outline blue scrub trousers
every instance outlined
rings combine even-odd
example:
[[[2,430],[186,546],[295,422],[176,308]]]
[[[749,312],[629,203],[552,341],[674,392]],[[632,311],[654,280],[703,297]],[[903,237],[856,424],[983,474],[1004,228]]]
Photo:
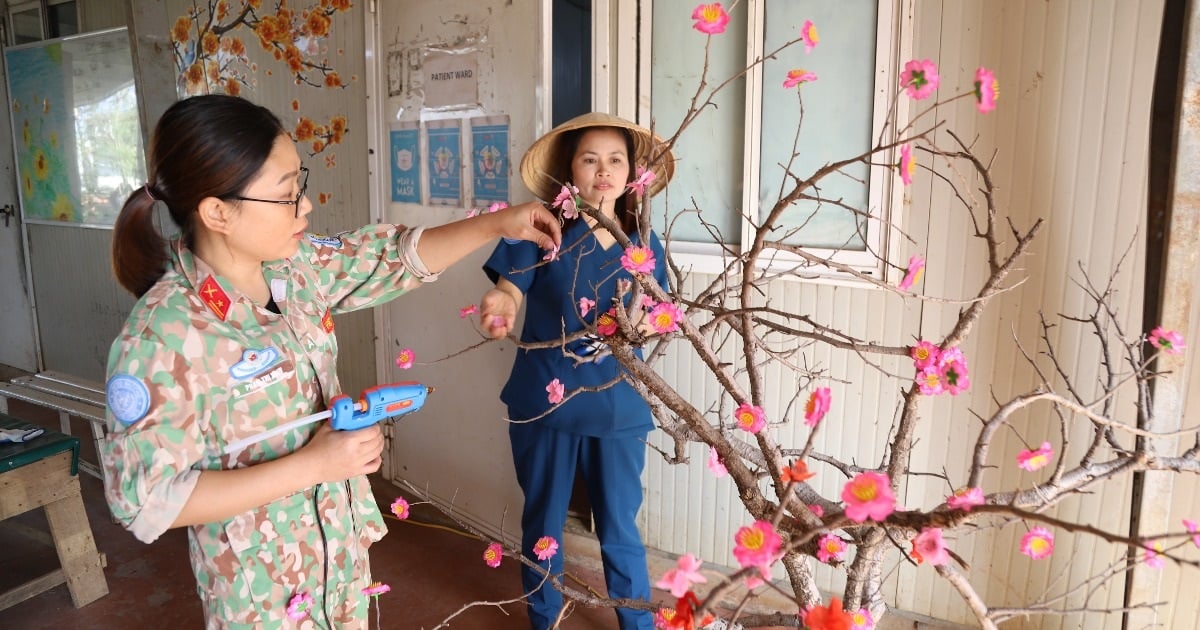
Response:
[[[522,521],[522,548],[526,557],[545,567],[546,562],[538,560],[531,550],[541,536],[552,536],[562,545],[562,537],[577,466],[585,481],[595,520],[609,597],[649,600],[650,592],[645,549],[636,526],[636,517],[643,499],[640,476],[644,467],[647,432],[612,438],[592,437],[568,433],[530,423],[510,424],[510,438],[516,475],[524,494]],[[531,568],[522,566],[522,584],[528,598],[529,614],[533,630],[545,630],[553,625],[563,604],[562,595]],[[653,630],[653,617],[649,611],[618,608],[616,612],[621,630]],[[563,555],[561,549],[549,562],[551,575],[559,578],[563,570]]]

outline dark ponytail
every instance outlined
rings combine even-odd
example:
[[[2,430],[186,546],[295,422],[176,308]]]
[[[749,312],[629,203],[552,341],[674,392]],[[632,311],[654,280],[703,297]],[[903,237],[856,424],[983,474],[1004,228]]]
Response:
[[[156,227],[154,208],[156,200],[165,203],[172,220],[180,229],[180,240],[189,248],[194,246],[195,212],[202,200],[211,197],[226,198],[240,194],[258,173],[270,154],[276,139],[286,133],[280,120],[269,110],[242,98],[223,95],[204,95],[184,99],[173,104],[158,121],[151,141],[148,184],[133,191],[127,199],[114,225],[111,252],[114,275],[124,288],[139,297],[148,291],[166,271],[169,259],[165,240]]]

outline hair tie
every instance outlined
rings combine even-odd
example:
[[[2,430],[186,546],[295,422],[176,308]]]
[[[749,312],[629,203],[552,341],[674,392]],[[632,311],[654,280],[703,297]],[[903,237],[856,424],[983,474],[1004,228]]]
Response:
[[[155,194],[153,190],[150,186],[148,182],[143,185],[143,189],[150,198],[155,201],[160,201],[161,199]]]

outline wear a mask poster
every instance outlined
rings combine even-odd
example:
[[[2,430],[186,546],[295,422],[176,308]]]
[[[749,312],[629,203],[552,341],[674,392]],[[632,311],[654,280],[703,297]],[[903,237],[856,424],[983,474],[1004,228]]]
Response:
[[[421,182],[422,162],[419,158],[419,125],[415,122],[393,124],[390,133],[390,149],[392,182],[391,189],[391,201],[397,203],[410,203],[419,204],[421,200]]]

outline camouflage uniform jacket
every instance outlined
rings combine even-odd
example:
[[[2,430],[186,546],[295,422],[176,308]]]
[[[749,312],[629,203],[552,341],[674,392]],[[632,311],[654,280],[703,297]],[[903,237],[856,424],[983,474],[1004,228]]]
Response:
[[[176,241],[171,269],[139,300],[112,346],[108,362],[108,441],[103,455],[107,501],[115,517],[145,543],[155,540],[175,521],[202,471],[241,468],[287,455],[305,444],[317,425],[299,428],[225,456],[225,446],[326,407],[340,389],[336,374],[337,348],[332,315],[381,304],[419,285],[403,255],[409,230],[380,224],[332,238],[309,235],[292,258],[263,264],[263,271],[281,315],[253,303]],[[313,627],[313,617],[291,622],[285,612],[290,599],[299,593],[312,596],[315,621],[324,628],[323,602],[335,627],[366,627],[369,601],[360,591],[370,583],[367,547],[387,532],[366,476],[343,483],[323,483],[227,519],[188,528],[190,555],[208,627]]]

